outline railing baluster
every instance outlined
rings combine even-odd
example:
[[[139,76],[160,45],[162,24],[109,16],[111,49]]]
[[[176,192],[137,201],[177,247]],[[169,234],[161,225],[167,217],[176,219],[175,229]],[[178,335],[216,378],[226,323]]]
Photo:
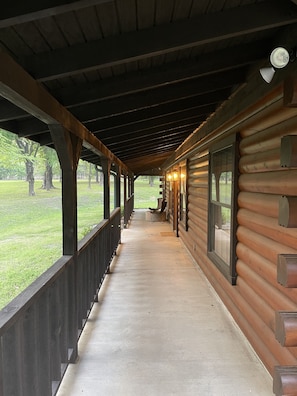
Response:
[[[68,294],[68,304],[67,308],[68,314],[68,361],[73,364],[77,358],[77,341],[78,337],[77,316],[77,304],[76,300],[77,298],[76,294],[77,290],[75,279],[75,269],[72,260],[70,265],[67,268],[67,276],[66,278]]]
[[[39,384],[40,394],[45,395],[51,395],[52,391],[51,376],[51,366],[49,357],[50,355],[50,343],[49,320],[49,306],[48,291],[47,291],[41,295],[38,301],[38,318],[37,322],[38,328],[38,333],[37,342],[38,346],[36,351],[38,358],[38,378]]]
[[[21,347],[21,334],[20,327],[22,324],[22,320],[20,320],[16,323],[3,335],[2,340],[3,372],[3,395],[14,395],[23,396],[23,374],[22,376],[23,363]]]
[[[36,343],[38,342],[37,335],[37,328],[38,324],[36,314],[36,304],[34,304],[25,312],[23,321],[22,334],[22,340],[23,368],[23,373],[24,379],[22,388],[24,395],[29,395],[36,396],[40,394],[38,380],[38,356],[35,351],[36,351]]]
[[[50,354],[51,368],[52,388],[54,394],[60,382],[61,378],[61,353],[60,336],[61,330],[60,307],[60,299],[59,288],[57,282],[55,282],[50,289],[49,301],[50,303],[50,314],[49,318],[50,334]]]
[[[68,361],[68,308],[67,310],[68,304],[68,294],[66,278],[67,274],[67,269],[61,276],[58,282],[60,301],[60,311],[59,309],[60,315],[61,324],[60,339],[60,346],[61,368],[61,374],[62,376],[67,367]]]
[[[3,356],[2,341],[2,337],[0,337],[0,395],[4,395],[4,391],[3,376],[3,370],[4,372],[3,364],[4,364],[3,360]]]

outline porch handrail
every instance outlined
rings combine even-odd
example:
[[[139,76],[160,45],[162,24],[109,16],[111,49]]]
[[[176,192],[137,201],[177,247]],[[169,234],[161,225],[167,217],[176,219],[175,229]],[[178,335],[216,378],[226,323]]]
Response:
[[[125,204],[124,213],[124,226],[126,227],[130,219],[134,209],[134,194],[132,194],[127,200]]]
[[[116,208],[108,219],[101,221],[79,244],[77,256],[63,256],[6,306],[0,312],[0,396],[9,396],[13,395],[24,396],[51,396],[55,394],[61,381],[68,364],[77,358],[77,342],[92,307],[97,298],[97,294],[115,253],[120,239],[120,225],[121,217],[120,208]]]

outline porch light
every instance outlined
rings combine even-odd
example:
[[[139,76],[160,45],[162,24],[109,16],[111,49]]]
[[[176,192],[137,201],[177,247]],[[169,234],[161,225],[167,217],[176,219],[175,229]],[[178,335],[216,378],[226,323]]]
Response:
[[[178,180],[178,173],[179,172],[175,171],[173,173],[173,179],[174,181]]]
[[[283,47],[277,47],[271,52],[269,60],[272,66],[270,67],[265,67],[260,69],[260,73],[262,77],[267,83],[271,82],[276,71],[275,69],[279,69],[283,68],[289,64],[287,63],[294,61],[296,56],[295,55],[295,51],[291,51],[289,54],[288,50]]]
[[[282,68],[286,66],[289,63],[290,57],[289,53],[285,48],[281,47],[276,47],[271,53],[270,57],[270,61],[273,67],[276,68]]]
[[[179,178],[178,172],[176,171],[174,171],[167,174],[167,180],[170,181],[177,181]]]
[[[268,83],[270,83],[272,80],[275,73],[275,71],[273,67],[265,67],[267,68],[262,68],[260,69],[260,73],[263,79]]]

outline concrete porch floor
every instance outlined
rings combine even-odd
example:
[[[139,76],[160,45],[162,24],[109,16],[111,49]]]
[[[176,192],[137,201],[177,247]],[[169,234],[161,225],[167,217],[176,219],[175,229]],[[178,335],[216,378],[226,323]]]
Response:
[[[272,396],[272,378],[265,369],[202,273],[193,261],[179,239],[175,237],[168,222],[145,222],[145,211],[135,211],[130,227],[123,231],[121,245],[111,267],[111,274],[107,275],[99,295],[99,302],[95,304],[79,342],[79,360],[68,367],[57,396],[165,396],[169,395],[188,396]]]

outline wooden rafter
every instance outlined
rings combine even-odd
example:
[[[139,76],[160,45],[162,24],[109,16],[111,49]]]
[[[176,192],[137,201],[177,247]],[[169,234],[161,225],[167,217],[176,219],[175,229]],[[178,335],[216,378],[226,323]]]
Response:
[[[178,21],[167,25],[161,25],[135,32],[130,32],[101,40],[93,41],[27,57],[24,61],[23,65],[35,78],[44,81],[85,71],[89,71],[100,68],[114,66],[133,61],[144,59],[150,56],[155,56],[179,50],[221,41],[227,39],[239,37],[248,34],[286,25],[297,21],[297,10],[290,3],[282,4],[277,0],[270,1],[229,9],[223,12],[204,15],[195,18]]]
[[[17,24],[36,20],[42,18],[56,15],[67,12],[74,11],[91,6],[99,5],[100,4],[110,2],[115,0],[82,0],[74,1],[46,0],[28,1],[18,0],[13,2],[7,1],[3,1],[1,5],[0,28],[7,27]]]
[[[185,60],[163,65],[153,69],[144,70],[110,78],[93,83],[83,83],[78,86],[65,87],[53,90],[52,93],[63,105],[70,107],[94,101],[101,101],[148,90],[167,86],[169,84],[174,84],[199,78],[204,77],[225,71],[232,70],[260,60],[266,57],[266,53],[262,49],[272,46],[269,40],[260,40],[255,43],[251,43],[240,46],[231,47],[224,50],[214,51],[206,55],[203,59],[195,60]]]

